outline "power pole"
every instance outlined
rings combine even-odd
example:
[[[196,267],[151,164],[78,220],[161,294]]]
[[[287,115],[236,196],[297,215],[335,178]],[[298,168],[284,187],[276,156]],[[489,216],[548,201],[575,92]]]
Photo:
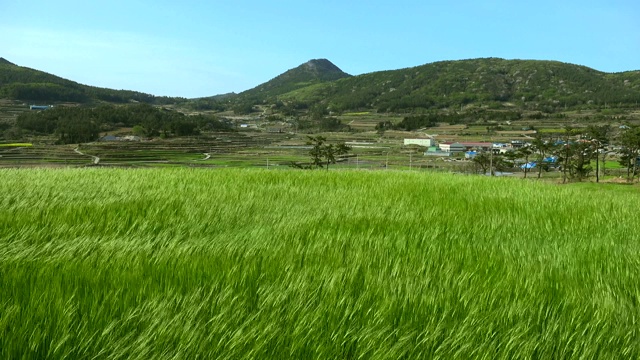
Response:
[[[493,176],[493,144],[491,141],[490,150],[490,168],[489,170],[490,174],[488,175]]]

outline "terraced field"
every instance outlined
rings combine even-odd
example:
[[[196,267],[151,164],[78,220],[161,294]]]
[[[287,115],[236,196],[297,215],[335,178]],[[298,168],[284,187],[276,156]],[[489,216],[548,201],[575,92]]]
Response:
[[[79,145],[52,145],[53,138],[46,143],[37,142],[30,147],[0,147],[0,167],[32,167],[36,166],[57,167],[79,167],[95,165],[91,156],[99,157],[98,166],[127,167],[155,167],[178,166],[201,167],[275,167],[287,168],[291,163],[309,163],[309,157],[306,135],[274,134],[255,132],[222,132],[220,133],[208,133],[200,137],[133,142],[122,141],[112,142],[96,142]],[[443,162],[421,156],[417,149],[402,149],[402,136],[387,136],[385,140],[378,143],[367,142],[368,134],[328,134],[332,142],[344,141],[354,148],[332,168],[373,169],[417,169],[422,168],[437,169],[452,168]],[[83,155],[74,151],[76,147]]]
[[[221,154],[234,154],[247,149],[256,147],[258,143],[253,138],[232,132],[230,133],[209,134],[205,137],[164,141],[162,140],[133,142],[97,142],[80,145],[79,149],[85,156],[73,151],[78,145],[57,145],[36,143],[31,147],[6,147],[0,148],[0,167],[12,167],[41,165],[46,166],[84,166],[92,163],[90,156],[96,156],[100,158],[99,165],[110,166],[142,166],[165,163],[178,165],[197,164],[206,157],[205,152],[212,155]]]
[[[0,167],[26,167],[49,166],[82,166],[89,163],[89,158],[81,155],[73,151],[74,147],[70,146],[62,146],[40,145],[37,144],[32,146],[26,147],[19,146],[15,147],[10,146],[0,147]]]

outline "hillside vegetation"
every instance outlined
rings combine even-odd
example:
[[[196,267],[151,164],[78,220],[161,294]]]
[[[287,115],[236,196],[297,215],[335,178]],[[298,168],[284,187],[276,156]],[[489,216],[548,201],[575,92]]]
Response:
[[[133,104],[120,106],[106,105],[93,108],[87,107],[57,107],[44,111],[30,111],[21,113],[16,120],[16,128],[27,134],[41,136],[54,135],[58,137],[58,142],[64,144],[88,142],[98,140],[100,132],[113,130],[124,127],[135,129],[136,135],[149,137],[158,136],[166,137],[173,136],[186,136],[195,135],[206,130],[229,130],[230,126],[214,117],[205,115],[187,116],[182,113],[152,106],[148,104]]]
[[[88,103],[98,101],[117,103],[124,103],[135,101],[157,104],[169,104],[182,102],[186,99],[162,97],[157,97],[152,95],[134,91],[101,88],[84,85],[41,71],[16,65],[0,57],[0,98],[46,103],[57,102],[67,102]]]
[[[134,170],[96,169],[54,170],[0,170],[0,307],[0,358],[82,358],[145,359],[154,358],[387,359],[452,358],[627,359],[640,357],[639,304],[640,248],[635,236],[640,230],[635,206],[640,200],[636,187],[597,187],[556,186],[519,180],[409,172],[315,171],[216,171],[189,169]]]
[[[495,58],[435,62],[406,69],[383,71],[354,76],[347,74],[327,59],[314,59],[287,71],[267,82],[239,94],[229,94],[193,99],[158,97],[133,91],[104,89],[84,85],[39,71],[15,65],[5,60],[0,62],[0,98],[47,102],[61,102],[68,101],[84,103],[99,102],[121,103],[135,101],[157,104],[179,104],[188,110],[220,112],[233,109],[237,113],[245,114],[254,111],[257,106],[269,106],[279,113],[286,115],[299,115],[301,110],[324,114],[366,110],[381,113],[399,113],[463,109],[467,107],[500,108],[551,113],[569,110],[611,108],[622,109],[637,108],[640,101],[640,71],[630,71],[619,73],[605,73],[583,66],[552,61],[528,60],[508,60]]]
[[[601,72],[582,66],[551,61],[511,60],[489,58],[457,61],[443,61],[405,69],[371,73],[300,89],[283,95],[281,99],[300,102],[320,102],[333,111],[341,111],[361,109],[374,109],[380,112],[413,111],[419,109],[459,108],[471,104],[489,105],[502,103],[524,109],[539,110],[550,112],[589,105],[607,105],[611,107],[637,107],[640,100],[640,70],[613,74]]]

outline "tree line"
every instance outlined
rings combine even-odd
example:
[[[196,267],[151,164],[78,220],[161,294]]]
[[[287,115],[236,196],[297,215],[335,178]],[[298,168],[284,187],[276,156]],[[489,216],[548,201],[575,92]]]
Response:
[[[452,125],[457,124],[466,124],[475,122],[479,120],[492,121],[503,121],[518,120],[522,118],[522,113],[517,111],[487,111],[483,109],[475,109],[475,110],[464,112],[458,112],[440,113],[433,111],[423,114],[405,116],[400,122],[394,123],[390,121],[381,121],[374,128],[380,132],[387,130],[397,130],[412,131],[424,128],[436,127],[440,123],[447,123]]]
[[[214,117],[201,115],[190,116],[174,111],[145,104],[122,106],[106,105],[95,108],[58,106],[48,110],[25,112],[19,115],[16,121],[16,127],[24,133],[39,135],[56,135],[59,143],[77,143],[94,141],[98,139],[100,132],[112,130],[124,127],[133,127],[135,134],[148,137],[159,136],[164,137],[198,135],[201,131],[212,130],[230,130],[230,125]]]

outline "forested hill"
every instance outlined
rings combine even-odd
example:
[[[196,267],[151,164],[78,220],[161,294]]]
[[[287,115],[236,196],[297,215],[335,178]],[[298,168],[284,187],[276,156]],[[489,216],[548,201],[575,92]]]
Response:
[[[619,107],[631,106],[636,107],[640,100],[640,71],[631,71],[620,73],[605,73],[587,67],[553,61],[523,60],[507,60],[494,58],[453,61],[443,61],[405,69],[376,72],[303,87],[278,96],[278,100],[310,105],[322,105],[333,111],[343,111],[361,109],[373,109],[379,112],[411,111],[418,109],[433,109],[464,106],[468,104],[503,105],[551,111],[591,104]]]
[[[486,106],[504,106],[550,112],[588,106],[637,108],[640,103],[640,70],[617,73],[606,73],[583,66],[552,61],[528,60],[510,60],[491,58],[436,62],[410,68],[377,72],[354,76],[347,74],[327,59],[315,59],[289,70],[267,82],[239,94],[227,94],[223,98],[213,97],[189,100],[181,98],[158,97],[140,92],[100,88],[84,85],[40,71],[16,65],[0,57],[0,97],[37,103],[71,102],[88,103],[104,102],[117,103],[140,102],[152,104],[166,104],[185,103],[197,110],[225,110],[232,106],[240,111],[252,111],[255,104],[271,104],[299,109],[312,108],[336,112],[359,110],[375,110],[379,112],[404,112],[463,107],[470,104]]]
[[[179,98],[159,97],[135,91],[106,89],[84,85],[41,71],[16,65],[3,58],[0,58],[0,98],[46,103],[57,102],[69,102],[88,103],[98,101],[103,101],[115,103],[125,103],[133,101],[155,104],[164,104],[180,102],[185,100]]]
[[[274,99],[278,96],[298,89],[318,84],[325,83],[340,79],[352,77],[343,71],[327,59],[313,59],[295,68],[291,69],[269,81],[254,88],[241,93],[239,97],[241,100],[253,99],[261,101],[268,99]]]

